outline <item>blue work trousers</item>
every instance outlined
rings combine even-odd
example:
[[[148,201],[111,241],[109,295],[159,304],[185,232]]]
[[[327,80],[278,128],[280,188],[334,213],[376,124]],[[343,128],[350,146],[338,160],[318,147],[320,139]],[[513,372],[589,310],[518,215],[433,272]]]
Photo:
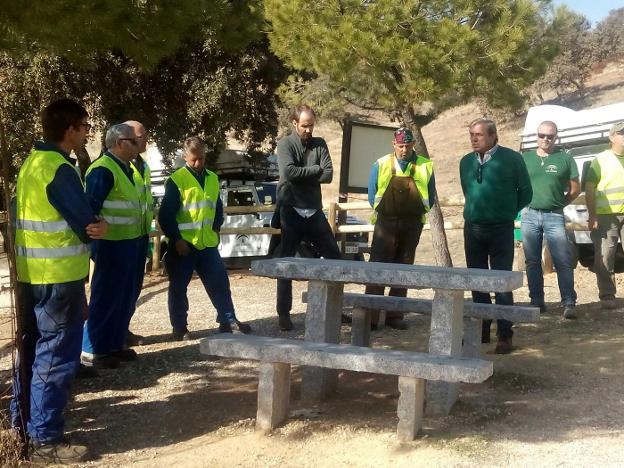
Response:
[[[231,323],[236,321],[235,311],[231,296],[230,284],[226,269],[218,251],[218,247],[209,247],[202,250],[198,250],[191,246],[191,253],[186,256],[180,256],[177,252],[174,245],[170,245],[165,258],[165,266],[170,280],[168,292],[168,305],[171,324],[174,329],[182,329],[187,328],[187,315],[189,307],[187,292],[188,285],[195,270],[197,272],[210,299],[217,312],[217,323]]]
[[[107,354],[124,349],[126,336],[130,321],[135,309],[138,296],[137,292],[140,288],[139,280],[143,275],[138,274],[138,265],[145,262],[144,238],[120,240],[102,240],[96,241],[92,252],[95,264],[91,286],[91,295],[89,303],[89,316],[84,328],[82,348],[83,352],[99,355]]]
[[[63,412],[68,402],[70,385],[77,371],[80,359],[81,338],[86,299],[83,279],[71,282],[43,285],[19,283],[17,288],[19,296],[19,330],[23,344],[22,354],[18,355],[13,385],[14,392],[11,402],[12,426],[20,430],[25,430],[32,440],[41,443],[50,443],[58,441],[63,438],[64,422]],[[28,375],[21,376],[19,369],[23,365]],[[22,404],[25,398],[27,408]]]
[[[542,266],[542,244],[545,237],[555,267],[562,302],[563,306],[574,306],[577,298],[574,286],[574,273],[570,246],[565,227],[565,219],[562,210],[546,211],[527,208],[522,212],[522,239],[526,265],[527,278],[531,303],[535,306],[544,306],[544,286]]]
[[[511,271],[513,266],[514,248],[514,222],[495,224],[477,224],[466,221],[464,228],[464,242],[467,268],[502,270]],[[512,322],[507,320],[497,320],[497,336],[504,339],[513,337]],[[513,305],[513,296],[511,292],[495,292],[496,304],[505,305]],[[472,291],[473,303],[491,303],[491,297],[490,292]],[[482,336],[489,336],[491,320],[483,320]]]

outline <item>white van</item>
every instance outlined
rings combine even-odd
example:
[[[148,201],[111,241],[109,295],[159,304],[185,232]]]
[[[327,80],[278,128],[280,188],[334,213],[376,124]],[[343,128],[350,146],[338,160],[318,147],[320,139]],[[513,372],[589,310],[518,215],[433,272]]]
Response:
[[[537,128],[541,122],[548,120],[556,123],[558,127],[558,136],[556,144],[572,155],[577,165],[581,177],[582,191],[584,186],[584,179],[590,164],[596,155],[609,147],[609,129],[613,124],[624,120],[624,102],[591,109],[576,111],[562,106],[550,105],[537,106],[529,108],[521,138],[520,151],[523,152],[537,148]],[[583,266],[590,267],[593,263],[593,245],[590,238],[589,231],[572,231],[570,235],[574,251],[574,256]],[[587,207],[584,203],[584,191],[576,202],[564,208],[564,214],[567,222],[577,223],[587,225],[588,217]],[[623,254],[620,247],[619,254]]]

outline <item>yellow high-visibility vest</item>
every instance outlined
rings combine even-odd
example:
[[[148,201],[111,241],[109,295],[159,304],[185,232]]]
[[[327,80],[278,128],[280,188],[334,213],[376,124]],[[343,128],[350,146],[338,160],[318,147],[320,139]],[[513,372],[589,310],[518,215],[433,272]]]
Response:
[[[114,178],[114,185],[103,203],[101,214],[108,223],[109,227],[104,239],[109,240],[135,239],[145,233],[145,205],[141,203],[140,193],[143,188],[134,185],[115,160],[105,153],[92,164],[87,171],[87,177],[94,168],[103,167],[111,171]]]
[[[600,166],[600,179],[596,187],[596,214],[620,214],[624,213],[624,169],[615,154],[610,150],[605,150],[597,155],[596,158]]]
[[[378,159],[378,169],[377,190],[375,197],[373,208],[376,210],[383,197],[389,185],[393,175],[392,166],[394,162],[395,166],[395,176],[400,177],[410,177],[413,168],[413,179],[422,199],[423,204],[426,212],[430,211],[429,200],[428,185],[433,172],[433,166],[431,160],[420,155],[417,155],[415,163],[409,162],[406,167],[405,171],[402,171],[397,159],[392,152]],[[371,223],[375,224],[377,212],[372,215]],[[422,220],[425,223],[425,214]]]
[[[176,216],[176,221],[182,238],[199,250],[217,246],[219,242],[219,235],[213,229],[213,225],[219,193],[218,176],[211,171],[205,170],[204,188],[200,186],[199,182],[186,166],[177,170],[171,175],[171,179],[176,185],[180,193],[181,201],[181,206]]]
[[[48,200],[46,188],[54,178],[58,169],[64,164],[74,168],[61,154],[55,151],[33,150],[22,166],[18,176],[17,187],[16,233],[15,240],[17,277],[20,282],[35,284],[49,284],[69,282],[84,279],[88,274],[89,264],[87,247],[71,228],[67,222]]]

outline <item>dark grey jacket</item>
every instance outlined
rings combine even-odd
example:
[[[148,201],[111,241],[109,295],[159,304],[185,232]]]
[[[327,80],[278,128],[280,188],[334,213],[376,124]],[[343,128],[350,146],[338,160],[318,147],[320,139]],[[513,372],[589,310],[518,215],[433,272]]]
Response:
[[[304,147],[298,134],[293,131],[290,135],[280,140],[276,148],[280,178],[278,185],[278,201],[281,205],[299,208],[309,208],[322,209],[322,202],[320,184],[332,182],[333,167],[327,144],[322,138],[314,137]]]

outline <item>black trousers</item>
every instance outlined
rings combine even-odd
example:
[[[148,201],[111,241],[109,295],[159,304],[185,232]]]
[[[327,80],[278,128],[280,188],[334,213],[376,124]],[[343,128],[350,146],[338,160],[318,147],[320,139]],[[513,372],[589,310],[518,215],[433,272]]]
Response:
[[[292,206],[280,206],[281,226],[281,250],[280,257],[294,257],[301,241],[305,239],[312,243],[324,259],[339,259],[341,255],[335,239],[324,213],[320,210],[308,218],[301,217]],[[277,301],[276,308],[278,315],[288,315],[292,308],[292,280],[277,280]]]
[[[420,219],[391,217],[384,217],[379,215],[375,225],[369,262],[413,264],[415,256],[415,251],[422,233],[423,225]],[[384,286],[366,286],[365,294],[383,295],[385,290]],[[402,288],[390,288],[389,296],[406,297],[408,289]],[[386,320],[393,318],[403,319],[403,312],[387,311]],[[379,311],[374,311],[371,317],[371,324],[378,324]]]
[[[514,222],[486,225],[466,222],[464,228],[464,242],[467,268],[487,269],[511,271],[513,266],[514,250]],[[502,338],[509,338],[513,336],[512,322],[505,320],[497,320],[497,337]],[[495,293],[496,304],[507,305],[513,305],[513,296],[511,292],[499,293]],[[480,303],[491,303],[491,297],[490,292],[472,291],[473,302]],[[483,320],[482,334],[489,337],[491,320]]]

